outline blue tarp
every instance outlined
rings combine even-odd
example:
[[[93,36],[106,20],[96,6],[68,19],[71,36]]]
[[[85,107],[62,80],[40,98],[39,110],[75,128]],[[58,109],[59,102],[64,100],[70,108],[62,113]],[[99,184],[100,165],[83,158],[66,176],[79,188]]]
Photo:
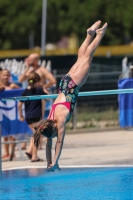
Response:
[[[0,120],[2,132],[2,136],[17,134],[20,134],[31,133],[31,130],[27,124],[25,120],[24,122],[19,121],[18,111],[17,106],[17,101],[1,101],[2,98],[5,97],[10,97],[21,96],[23,89],[17,89],[13,90],[8,90],[1,92],[0,91]]]
[[[21,96],[22,92],[25,89],[16,89],[12,90],[8,90],[1,92],[0,93],[0,121],[2,132],[2,136],[12,135],[17,134],[22,134],[31,133],[31,130],[27,124],[25,120],[24,122],[19,121],[19,118],[17,106],[17,101],[1,101],[2,98],[7,97],[14,97]],[[51,109],[52,100],[48,100],[46,103],[45,116],[46,119],[49,113],[50,107]],[[25,112],[23,107],[23,116]]]
[[[119,104],[119,122],[121,127],[133,127],[133,95],[132,93],[130,94],[119,94],[118,98]],[[118,88],[121,89],[129,89],[133,88],[133,78],[129,78],[127,79],[123,79],[119,80],[118,84]]]

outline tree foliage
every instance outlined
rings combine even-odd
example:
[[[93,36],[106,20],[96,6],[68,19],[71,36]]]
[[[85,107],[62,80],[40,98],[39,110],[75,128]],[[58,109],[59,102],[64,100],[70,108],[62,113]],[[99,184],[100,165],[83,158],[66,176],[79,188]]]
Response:
[[[46,41],[51,43],[55,43],[60,40],[62,36],[69,36],[74,32],[78,37],[81,44],[86,35],[86,29],[92,24],[99,19],[103,22],[108,22],[108,29],[103,41],[102,42],[103,45],[113,45],[126,44],[130,43],[133,39],[133,1],[131,0],[94,0],[47,0],[47,24]],[[1,15],[0,20],[0,49],[23,49],[29,47],[29,35],[34,33],[35,46],[40,46],[41,40],[41,34],[42,12],[42,0],[34,1],[36,0],[26,0],[22,1],[14,0],[15,1],[7,0],[0,0],[0,11]]]

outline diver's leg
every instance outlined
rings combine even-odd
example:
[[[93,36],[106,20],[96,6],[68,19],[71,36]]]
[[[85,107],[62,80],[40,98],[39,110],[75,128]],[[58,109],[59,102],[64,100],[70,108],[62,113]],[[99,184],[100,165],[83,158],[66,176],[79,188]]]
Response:
[[[99,27],[101,23],[101,22],[99,19],[98,21],[94,23],[91,27],[87,29],[87,34],[86,38],[80,47],[78,51],[78,58],[81,58],[84,54],[87,48],[91,42],[94,35],[95,35],[96,31]]]
[[[94,53],[99,45],[106,31],[107,27],[107,23],[105,23],[102,28],[96,30],[96,37],[95,38],[87,48],[85,53],[85,57],[91,57],[92,58],[94,54]]]

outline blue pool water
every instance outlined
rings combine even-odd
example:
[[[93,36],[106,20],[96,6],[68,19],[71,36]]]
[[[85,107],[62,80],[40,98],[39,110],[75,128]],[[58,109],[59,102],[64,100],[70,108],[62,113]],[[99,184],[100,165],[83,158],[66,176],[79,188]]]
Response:
[[[32,199],[39,200],[84,200],[133,200],[133,167],[127,167],[113,168],[72,168],[62,169],[61,171],[57,171],[48,173],[46,170],[47,169],[39,168],[21,169],[2,171],[2,178],[0,181],[0,200],[28,200]]]

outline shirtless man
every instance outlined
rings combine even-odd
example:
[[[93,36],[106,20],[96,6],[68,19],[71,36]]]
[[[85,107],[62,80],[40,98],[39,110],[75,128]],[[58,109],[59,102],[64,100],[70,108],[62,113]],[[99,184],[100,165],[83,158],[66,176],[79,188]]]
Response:
[[[24,81],[28,80],[28,77],[29,75],[32,71],[35,72],[41,77],[40,86],[43,87],[43,91],[46,93],[50,93],[48,92],[48,88],[49,88],[56,84],[56,80],[52,73],[49,72],[45,67],[41,66],[38,65],[40,58],[39,54],[35,53],[33,53],[31,54],[25,59],[25,63],[26,67],[23,74],[20,75],[22,76],[20,76],[18,81],[22,83]],[[26,148],[26,144],[22,144],[22,149],[25,149]],[[42,139],[40,143],[40,148],[43,148],[41,147],[42,145]],[[47,83],[46,81],[47,79]]]
[[[33,71],[37,73],[41,78],[41,84],[43,88],[47,90],[49,88],[55,84],[56,84],[56,80],[52,74],[44,67],[43,66],[39,66],[38,61],[39,63],[40,58],[39,54],[35,53],[28,55],[28,57],[25,61],[26,67],[23,74],[20,76],[18,81],[21,82],[25,81],[26,80],[27,80],[29,74]],[[48,82],[45,81],[48,80]]]

